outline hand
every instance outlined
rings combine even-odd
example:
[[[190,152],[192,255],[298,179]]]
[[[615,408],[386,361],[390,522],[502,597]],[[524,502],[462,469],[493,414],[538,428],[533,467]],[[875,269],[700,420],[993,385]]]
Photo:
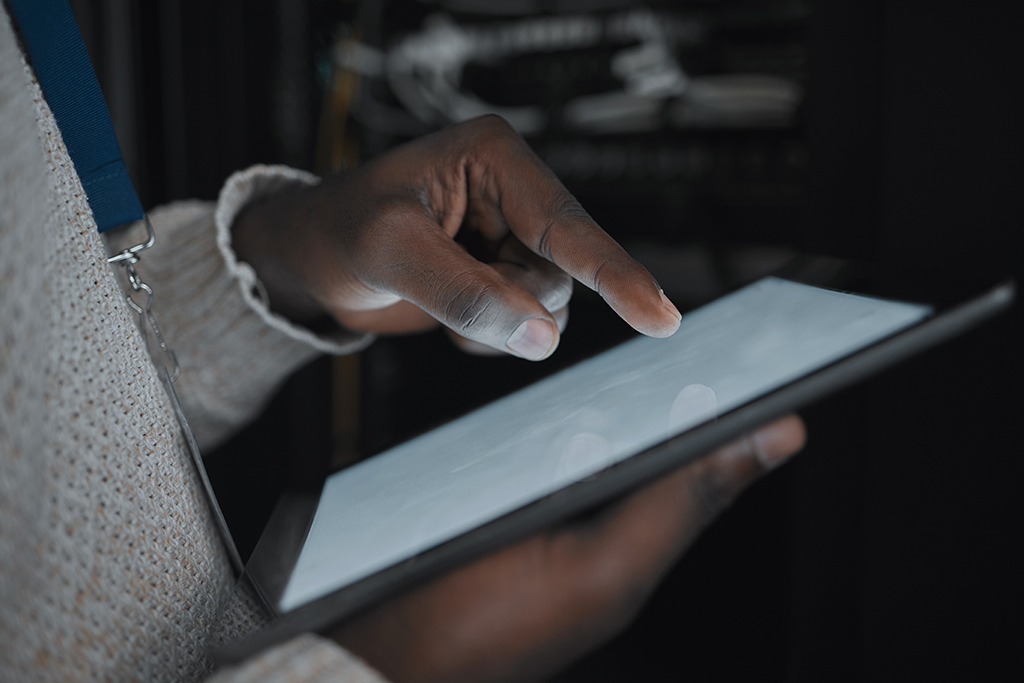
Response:
[[[798,416],[788,416],[649,485],[603,512],[598,518],[539,534],[467,565],[377,607],[334,631],[331,637],[397,683],[439,681],[449,683],[543,680],[627,625],[664,573],[705,527],[750,483],[804,446],[805,430]]]
[[[490,116],[465,122],[399,147],[344,177],[329,178],[318,186],[270,196],[245,208],[237,218],[232,232],[236,253],[256,269],[276,309],[299,322],[327,313],[349,329],[390,333],[423,330],[441,322],[456,334],[465,347],[494,349],[537,361],[553,353],[565,324],[573,277],[595,290],[638,332],[657,337],[672,335],[681,317],[650,275],[601,230],[538,157],[501,118]],[[454,240],[457,234],[473,253]]]

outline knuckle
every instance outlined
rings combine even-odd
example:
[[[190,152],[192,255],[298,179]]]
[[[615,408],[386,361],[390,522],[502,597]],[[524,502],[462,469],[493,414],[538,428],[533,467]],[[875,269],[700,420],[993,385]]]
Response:
[[[498,297],[492,285],[482,285],[469,278],[448,288],[449,294],[444,306],[445,323],[457,333],[470,338],[479,336],[492,327],[498,316]]]
[[[535,156],[529,146],[512,126],[498,114],[487,114],[465,122],[465,145],[459,148],[463,150],[464,160],[473,166],[479,165],[485,168],[493,166],[495,170],[502,169],[512,162],[523,159],[531,159]]]
[[[459,147],[469,160],[487,160],[495,154],[500,154],[507,151],[514,144],[521,139],[516,131],[504,118],[496,114],[486,114],[475,118],[468,120],[451,129],[453,135],[462,140],[463,144]]]
[[[544,258],[551,260],[552,242],[558,239],[561,232],[571,230],[573,225],[580,221],[591,221],[590,216],[574,196],[566,191],[560,193],[553,203],[548,216],[537,236],[533,249]]]
[[[488,113],[471,120],[472,124],[479,130],[484,133],[502,137],[510,135],[517,135],[513,127],[502,116],[492,113]]]

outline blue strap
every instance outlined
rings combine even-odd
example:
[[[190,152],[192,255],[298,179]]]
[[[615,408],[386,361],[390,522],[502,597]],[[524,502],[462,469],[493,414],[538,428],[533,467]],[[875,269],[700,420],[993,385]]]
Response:
[[[19,26],[44,95],[60,129],[62,137],[82,184],[100,232],[143,218],[143,210],[128,173],[102,93],[68,0],[7,0]]]

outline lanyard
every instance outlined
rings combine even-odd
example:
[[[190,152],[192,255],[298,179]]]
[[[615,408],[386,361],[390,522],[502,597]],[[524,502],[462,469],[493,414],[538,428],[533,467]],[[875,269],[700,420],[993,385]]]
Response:
[[[69,3],[65,0],[8,0],[32,59],[32,65],[82,184],[100,232],[144,218],[142,207],[130,178],[94,71]]]
[[[110,257],[107,262],[120,264],[125,268],[132,291],[126,294],[127,303],[138,314],[141,332],[148,345],[147,322],[172,369],[160,364],[159,369],[209,501],[221,536],[235,570],[240,574],[244,567],[210,483],[197,445],[173,386],[180,369],[174,352],[169,348],[151,311],[153,291],[140,277],[135,268],[141,252],[156,243],[153,228],[142,207],[127,170],[101,90],[68,0],[7,0],[20,30],[42,91],[59,127],[63,141],[81,182],[100,233],[123,224],[144,219],[147,230],[147,240]],[[133,300],[132,293],[145,298],[141,304]]]
[[[171,383],[177,378],[180,370],[175,353],[169,348],[151,311],[153,291],[141,278],[135,268],[140,252],[154,245],[155,237],[151,223],[144,212],[127,170],[101,90],[68,0],[7,0],[17,22],[42,91],[60,130],[63,141],[81,182],[100,233],[129,222],[144,220],[147,230],[147,240],[113,256],[107,261],[124,265],[132,291],[142,299],[141,305],[128,294],[127,302],[138,315],[141,330],[148,343],[147,323],[170,364]]]

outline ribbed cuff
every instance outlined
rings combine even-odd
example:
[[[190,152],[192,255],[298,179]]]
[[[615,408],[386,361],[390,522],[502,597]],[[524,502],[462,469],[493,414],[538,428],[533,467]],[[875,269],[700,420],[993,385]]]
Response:
[[[214,214],[217,246],[224,259],[228,273],[235,278],[245,301],[267,324],[295,339],[306,343],[321,352],[338,355],[353,352],[354,333],[346,331],[318,335],[272,311],[260,293],[263,289],[252,265],[239,260],[232,247],[232,226],[235,219],[244,206],[262,197],[296,186],[312,186],[320,183],[322,179],[310,173],[284,166],[257,165],[234,174],[227,179],[221,191]],[[362,348],[373,340],[373,335],[363,334],[361,341]]]

